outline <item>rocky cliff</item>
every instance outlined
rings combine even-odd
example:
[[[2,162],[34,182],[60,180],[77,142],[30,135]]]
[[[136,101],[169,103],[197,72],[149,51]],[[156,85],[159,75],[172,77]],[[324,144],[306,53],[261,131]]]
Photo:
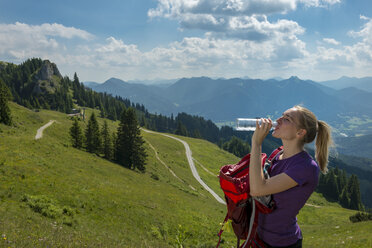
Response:
[[[34,77],[35,83],[36,83],[33,91],[36,93],[44,93],[46,92],[53,93],[58,86],[59,88],[60,81],[62,78],[62,76],[59,71],[56,65],[57,64],[52,63],[48,60],[44,60],[41,67]]]

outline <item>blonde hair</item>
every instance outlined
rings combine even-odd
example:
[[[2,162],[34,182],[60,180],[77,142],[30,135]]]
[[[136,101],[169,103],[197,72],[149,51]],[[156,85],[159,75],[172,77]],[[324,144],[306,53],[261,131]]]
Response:
[[[299,105],[293,106],[297,111],[297,120],[298,120],[297,124],[299,128],[307,130],[303,140],[304,144],[312,142],[316,137],[315,146],[316,146],[315,153],[315,158],[317,161],[322,172],[326,173],[328,169],[327,168],[329,152],[329,147],[334,144],[331,135],[331,127],[325,122],[317,119],[315,115],[308,109]]]

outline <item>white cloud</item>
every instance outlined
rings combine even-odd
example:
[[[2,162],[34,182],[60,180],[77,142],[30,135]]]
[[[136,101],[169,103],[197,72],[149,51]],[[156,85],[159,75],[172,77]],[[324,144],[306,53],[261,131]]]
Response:
[[[299,4],[314,7],[322,7],[335,4],[340,2],[340,0],[252,0],[248,1],[244,0],[158,0],[157,7],[148,11],[149,18],[161,17],[179,21],[181,28],[198,29],[210,31],[214,34],[218,35],[223,32],[226,37],[231,37],[252,40],[264,40],[269,38],[267,34],[273,30],[272,27],[279,26],[268,22],[266,16],[277,13],[285,13],[295,10]],[[285,33],[292,29],[295,22],[286,20],[279,20],[276,22],[281,24],[277,31]],[[300,29],[297,23],[296,31]],[[288,27],[281,27],[287,23]]]
[[[361,15],[360,14],[360,19],[364,20],[368,20],[367,21],[371,19],[365,16]]]
[[[53,24],[45,23],[41,25],[31,25],[23,23],[17,22],[14,24],[0,24],[0,33],[21,33],[25,35],[36,36],[52,36],[65,38],[70,39],[75,37],[87,40],[92,38],[94,36],[89,33],[83,30],[72,27],[66,27],[60,24],[54,23]]]
[[[92,39],[93,35],[83,30],[72,27],[66,27],[60,24],[51,24],[47,23],[40,25],[31,25],[17,22],[14,24],[0,24],[0,56],[4,58],[19,61],[32,57],[39,57],[48,54],[52,51],[59,53],[65,49],[65,47],[60,45],[61,40],[66,39],[71,39],[76,38],[86,40]]]
[[[372,19],[361,15],[360,18],[361,19],[367,21],[363,26],[361,30],[359,31],[350,31],[348,34],[353,37],[356,38],[362,37],[364,43],[371,45],[372,45]]]
[[[213,31],[220,32],[228,29],[228,23],[226,19],[222,17],[218,18],[214,17],[213,15],[207,14],[185,14],[180,22],[180,24],[182,28],[193,29],[200,29],[209,31]]]
[[[179,42],[173,42],[164,47],[158,47],[146,52],[141,51],[134,45],[125,44],[122,40],[111,37],[106,40],[105,44],[97,45],[95,49],[89,53],[89,57],[85,57],[84,60],[95,61],[96,67],[103,68],[101,74],[105,74],[107,79],[108,77],[115,76],[126,79],[144,78],[162,78],[167,77],[171,78],[189,76],[241,76],[243,71],[246,75],[267,72],[273,70],[273,63],[278,69],[286,65],[288,61],[305,57],[307,54],[304,43],[295,37],[280,36],[276,37],[275,41],[269,40],[258,43],[253,41],[245,40],[229,40],[210,37],[208,35],[202,38],[196,37],[188,37]],[[69,58],[71,64],[74,60],[77,64],[80,59],[76,58]],[[85,65],[87,71],[95,70],[91,66]]]
[[[328,6],[336,4],[341,3],[341,0],[298,0],[299,3],[303,3],[305,6],[310,7],[328,7]]]
[[[71,77],[76,70],[81,79],[102,82],[110,77],[117,77],[125,80],[136,79],[171,78],[198,76],[223,77],[238,77],[247,76],[259,78],[264,78],[280,76],[284,78],[295,74],[302,78],[310,78],[315,80],[335,78],[344,75],[352,76],[369,75],[372,64],[372,20],[366,17],[361,17],[365,22],[360,28],[349,32],[355,39],[355,44],[344,46],[333,38],[324,38],[319,44],[315,51],[309,52],[305,42],[297,37],[305,31],[296,22],[285,20],[280,20],[270,23],[265,16],[257,15],[250,16],[237,16],[229,18],[229,25],[234,28],[226,30],[227,36],[222,32],[206,32],[203,37],[190,37],[145,51],[135,44],[129,44],[117,37],[109,37],[104,40],[88,40],[79,35],[71,36],[58,32],[53,33],[47,29],[43,29],[41,25],[37,28],[38,32],[28,33],[22,29],[13,30],[4,24],[0,24],[0,58],[4,60],[17,63],[31,57],[38,57],[51,60],[57,64],[62,74],[68,73]],[[247,33],[261,34],[264,38],[258,39],[239,37],[243,33],[234,30],[243,30]],[[217,18],[216,25],[222,25],[222,20]],[[81,29],[81,34],[89,33]],[[25,24],[26,29],[32,26]],[[74,43],[70,40],[75,36]],[[333,44],[338,46],[330,46],[326,44]]]
[[[235,17],[231,18],[230,22],[230,26],[228,30],[226,30],[227,36],[250,40],[260,41],[269,39],[273,40],[284,35],[290,37],[304,33],[304,28],[300,27],[297,22],[286,20],[279,20],[275,23],[271,23],[267,20],[266,16],[258,16],[254,15],[250,17]]]
[[[285,13],[294,10],[296,7],[296,0],[253,0],[249,1],[243,0],[158,0],[157,8],[148,10],[148,16],[152,18],[156,17],[175,18],[173,19],[181,18],[185,14],[208,14],[224,16],[234,16],[258,14],[264,14],[266,15],[276,13]]]
[[[296,65],[299,71],[304,71],[307,67],[309,78],[316,79],[314,77],[318,76],[320,78],[335,78],[346,75],[359,77],[361,76],[371,76],[370,68],[372,67],[372,19],[361,15],[360,19],[367,21],[359,30],[353,30],[347,33],[356,39],[355,43],[350,45],[342,46],[339,42],[329,38],[324,38],[323,41],[329,44],[339,45],[336,48],[332,47],[331,48],[322,46],[319,42],[316,53],[310,53],[309,56],[301,60],[296,61]],[[290,65],[295,60],[289,62]]]
[[[254,0],[250,1],[240,0],[196,0],[192,1],[188,0],[159,0],[157,7],[148,11],[149,18],[162,17],[179,21],[181,28],[192,29],[197,29],[204,30],[218,37],[224,36],[227,38],[235,38],[260,41],[268,39],[273,39],[278,32],[285,33],[302,33],[303,29],[295,22],[286,20],[279,20],[275,23],[270,23],[265,16],[275,13],[284,13],[296,9],[296,0]],[[294,32],[290,31],[294,28]]]
[[[106,63],[107,65],[120,66],[136,66],[140,65],[141,61],[142,53],[138,50],[137,46],[132,44],[127,46],[122,40],[118,40],[113,37],[110,37],[105,40],[109,43],[108,44],[99,46],[96,50],[95,48],[97,59],[99,59],[101,63]]]
[[[338,45],[341,43],[332,38],[323,38],[323,41],[329,44],[334,45]]]
[[[260,42],[268,40],[274,40],[283,35],[289,36],[303,34],[305,30],[297,23],[293,21],[283,19],[272,22],[268,21],[267,16],[272,14],[285,13],[293,11],[301,4],[311,7],[322,7],[332,5],[340,2],[340,0],[252,0],[248,1],[244,0],[159,0],[156,8],[150,9],[147,15],[151,18],[160,17],[178,21],[182,29],[197,29],[205,31],[216,38],[239,39],[255,41]]]

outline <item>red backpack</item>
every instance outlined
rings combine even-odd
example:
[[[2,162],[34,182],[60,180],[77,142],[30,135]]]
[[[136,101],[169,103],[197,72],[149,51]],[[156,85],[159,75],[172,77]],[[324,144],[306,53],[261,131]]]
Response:
[[[234,232],[237,237],[237,247],[239,248],[241,238],[246,241],[244,243],[240,248],[254,247],[253,248],[265,247],[261,240],[257,236],[256,231],[258,223],[258,213],[271,213],[274,209],[275,205],[271,195],[258,197],[254,197],[250,196],[249,177],[249,172],[250,154],[247,154],[241,161],[236,164],[231,164],[223,166],[220,170],[219,179],[220,177],[220,186],[224,193],[227,207],[227,214],[223,223],[223,225],[230,219],[231,219]],[[268,160],[266,154],[262,153],[261,158],[262,165],[265,178],[268,178],[271,167],[272,161],[282,150],[282,146],[273,151]],[[217,246],[218,247],[220,243],[223,229],[222,227],[219,233],[218,232],[219,240]]]

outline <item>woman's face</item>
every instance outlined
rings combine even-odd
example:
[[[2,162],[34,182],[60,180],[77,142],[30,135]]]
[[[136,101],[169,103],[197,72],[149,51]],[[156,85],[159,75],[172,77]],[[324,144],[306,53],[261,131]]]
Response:
[[[293,108],[286,110],[281,117],[276,120],[278,124],[275,128],[272,134],[272,136],[278,138],[286,140],[292,140],[297,138],[297,130],[298,132],[297,123],[297,118],[298,110],[294,108]]]

